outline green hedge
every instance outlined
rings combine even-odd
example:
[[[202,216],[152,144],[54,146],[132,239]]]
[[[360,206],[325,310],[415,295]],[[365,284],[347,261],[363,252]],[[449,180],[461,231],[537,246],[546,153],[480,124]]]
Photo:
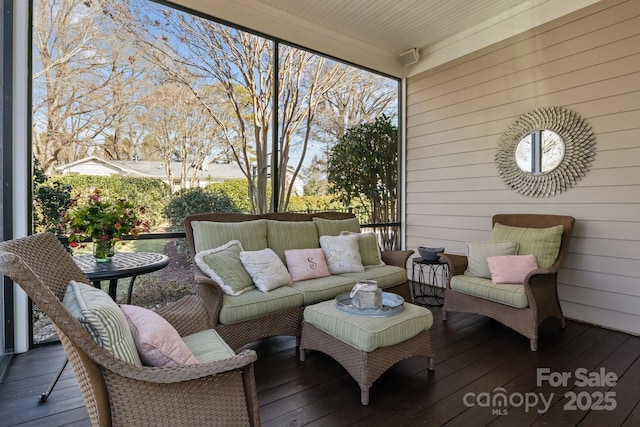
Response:
[[[100,189],[104,197],[117,200],[123,198],[133,204],[136,209],[145,207],[145,213],[139,218],[143,221],[148,221],[152,231],[167,222],[162,213],[163,208],[170,202],[170,187],[160,179],[150,178],[137,178],[117,176],[97,176],[75,175],[65,175],[49,177],[51,181],[66,184],[72,187],[72,198],[80,195],[80,199],[87,198],[95,188]]]

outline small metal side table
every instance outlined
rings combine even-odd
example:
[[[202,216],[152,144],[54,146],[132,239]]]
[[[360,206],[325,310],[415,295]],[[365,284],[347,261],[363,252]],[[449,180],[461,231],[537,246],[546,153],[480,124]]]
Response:
[[[442,306],[444,301],[444,294],[449,272],[448,265],[446,261],[439,259],[432,261],[425,260],[421,257],[414,257],[412,260],[412,282],[417,283],[417,289],[411,288],[413,294],[412,296],[414,301],[425,305],[438,306]]]

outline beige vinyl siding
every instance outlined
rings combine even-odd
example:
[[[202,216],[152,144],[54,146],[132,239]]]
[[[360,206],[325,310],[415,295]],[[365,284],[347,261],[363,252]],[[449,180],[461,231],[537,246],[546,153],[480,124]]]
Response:
[[[489,238],[492,215],[498,213],[545,213],[571,215],[577,219],[568,254],[559,275],[559,294],[565,315],[570,318],[640,335],[640,0],[605,1],[408,79],[407,84],[406,218],[407,248],[415,249],[420,246],[444,246],[448,252],[466,254],[466,240],[485,240]],[[562,106],[575,111],[589,123],[596,136],[596,155],[588,173],[571,189],[558,196],[535,198],[525,197],[509,189],[497,174],[493,159],[501,133],[521,114],[544,106]]]

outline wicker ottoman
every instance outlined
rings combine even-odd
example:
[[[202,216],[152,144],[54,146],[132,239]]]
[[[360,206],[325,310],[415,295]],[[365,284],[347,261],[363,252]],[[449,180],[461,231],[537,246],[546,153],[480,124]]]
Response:
[[[386,317],[367,317],[352,315],[337,309],[334,299],[305,307],[300,348],[300,360],[305,361],[305,349],[315,350],[325,353],[340,363],[357,382],[361,390],[361,403],[366,406],[369,402],[369,390],[374,381],[394,364],[404,359],[416,356],[425,356],[429,358],[428,365],[429,370],[433,370],[434,362],[430,330],[433,320],[432,313],[427,309],[406,302],[401,313]]]

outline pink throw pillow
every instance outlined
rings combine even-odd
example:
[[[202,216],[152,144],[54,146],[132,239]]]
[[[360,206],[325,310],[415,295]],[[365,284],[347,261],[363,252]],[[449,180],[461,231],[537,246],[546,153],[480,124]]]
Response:
[[[158,314],[150,310],[141,307],[124,304],[120,305],[134,339],[141,360],[146,366],[167,367],[174,367],[199,363],[173,326]]]
[[[493,283],[510,284],[523,284],[526,276],[529,272],[538,268],[537,258],[533,255],[509,255],[505,256],[495,256],[487,257],[488,266],[491,273],[491,279]]]
[[[293,281],[298,281],[315,278],[330,276],[330,274],[322,248],[316,248],[314,249],[299,249],[285,250],[285,257],[288,270]]]

